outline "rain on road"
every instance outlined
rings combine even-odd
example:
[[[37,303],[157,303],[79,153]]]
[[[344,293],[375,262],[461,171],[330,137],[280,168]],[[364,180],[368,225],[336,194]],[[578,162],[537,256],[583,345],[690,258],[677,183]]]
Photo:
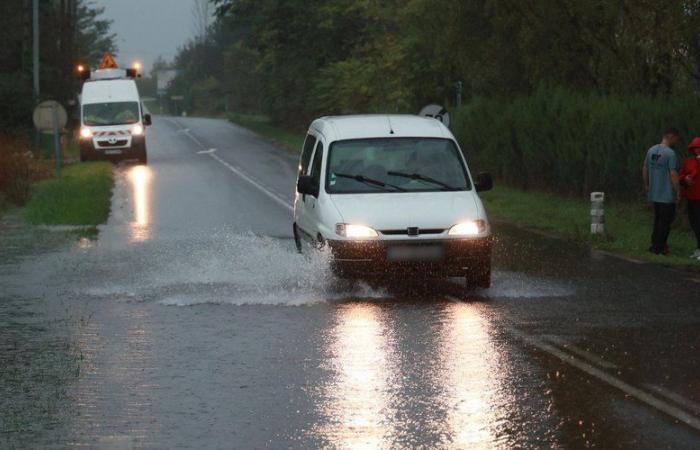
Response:
[[[296,159],[243,129],[219,120],[157,117],[149,138],[149,166],[119,166],[110,220],[95,237],[58,231],[40,239],[2,223],[0,278],[0,448],[51,446],[81,448],[580,448],[688,448],[700,446],[699,279],[690,273],[619,260],[498,223],[493,288],[463,298],[462,289],[452,281],[390,285],[342,283],[331,278],[324,255],[296,255],[291,237],[291,209]]]

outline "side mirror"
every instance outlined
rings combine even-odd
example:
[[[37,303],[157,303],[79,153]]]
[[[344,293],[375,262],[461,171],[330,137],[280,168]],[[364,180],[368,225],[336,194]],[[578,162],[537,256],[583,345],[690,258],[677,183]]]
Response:
[[[143,122],[145,126],[151,126],[152,124],[152,119],[151,114],[147,113],[143,115]]]
[[[489,191],[493,189],[493,181],[492,177],[490,173],[479,173],[476,178],[475,187],[477,192],[482,192]]]
[[[314,197],[318,197],[320,189],[316,184],[311,176],[300,176],[297,183],[297,192],[304,195],[310,195]]]

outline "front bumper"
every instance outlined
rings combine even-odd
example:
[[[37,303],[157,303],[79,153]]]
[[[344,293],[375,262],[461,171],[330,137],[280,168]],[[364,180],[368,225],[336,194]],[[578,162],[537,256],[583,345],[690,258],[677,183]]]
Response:
[[[412,274],[426,276],[441,276],[454,277],[480,273],[490,270],[492,246],[492,237],[482,238],[429,240],[387,240],[365,241],[327,241],[333,256],[332,265],[335,272],[344,276],[377,276],[397,274]],[[440,250],[440,256],[427,259],[403,260],[392,258],[390,249],[397,246],[409,250],[413,248],[420,252],[420,247]]]
[[[145,149],[145,136],[135,136],[128,139],[128,145],[124,146],[106,147],[98,148],[95,144],[93,139],[84,139],[80,141],[80,150],[85,160],[112,160],[137,159],[142,156]]]

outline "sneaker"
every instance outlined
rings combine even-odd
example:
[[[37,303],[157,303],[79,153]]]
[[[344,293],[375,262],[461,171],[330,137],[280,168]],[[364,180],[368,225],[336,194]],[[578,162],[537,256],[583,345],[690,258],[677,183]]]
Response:
[[[696,249],[692,255],[691,254],[690,258],[696,259],[700,258],[700,249]]]

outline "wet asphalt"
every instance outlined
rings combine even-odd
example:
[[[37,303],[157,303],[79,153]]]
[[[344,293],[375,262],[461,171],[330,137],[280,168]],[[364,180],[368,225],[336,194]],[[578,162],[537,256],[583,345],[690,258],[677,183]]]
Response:
[[[0,448],[300,448],[700,448],[700,276],[693,273],[628,262],[498,223],[493,288],[466,294],[457,280],[423,282],[341,283],[330,276],[325,255],[296,255],[291,238],[291,211],[296,159],[247,131],[220,120],[158,117],[149,132],[149,166],[119,165],[111,217],[98,233],[30,230],[5,219],[0,230]]]

